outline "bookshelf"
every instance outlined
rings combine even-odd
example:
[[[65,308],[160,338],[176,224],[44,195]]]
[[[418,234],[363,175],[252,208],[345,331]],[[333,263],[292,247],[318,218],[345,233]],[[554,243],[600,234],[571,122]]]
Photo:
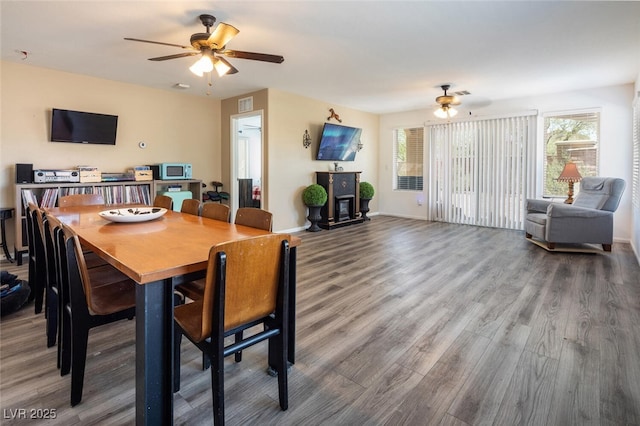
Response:
[[[72,194],[89,193],[101,193],[107,205],[118,204],[142,204],[151,205],[157,193],[161,191],[169,185],[181,185],[192,192],[194,198],[201,199],[201,180],[181,180],[171,181],[155,180],[153,181],[124,181],[85,183],[47,183],[15,184],[15,201],[16,212],[14,242],[14,252],[19,266],[22,264],[22,253],[28,251],[26,228],[25,206],[31,201],[43,208],[57,207],[59,197]]]

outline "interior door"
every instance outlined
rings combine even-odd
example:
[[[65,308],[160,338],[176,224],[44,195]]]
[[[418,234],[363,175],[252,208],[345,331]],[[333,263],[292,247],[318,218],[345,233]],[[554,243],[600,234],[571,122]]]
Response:
[[[232,142],[232,166],[231,170],[232,192],[230,199],[231,214],[234,218],[238,207],[253,207],[262,208],[264,199],[263,154],[262,111],[256,111],[249,113],[231,117]]]

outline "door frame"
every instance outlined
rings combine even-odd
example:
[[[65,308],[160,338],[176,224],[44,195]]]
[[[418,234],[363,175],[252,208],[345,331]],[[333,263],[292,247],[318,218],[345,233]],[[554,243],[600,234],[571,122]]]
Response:
[[[261,205],[263,209],[266,204],[266,191],[264,190],[266,186],[265,177],[264,130],[264,110],[257,110],[249,112],[230,116],[230,126],[231,134],[230,143],[231,163],[230,167],[231,191],[230,201],[231,217],[234,218],[239,205],[238,164],[238,139],[241,121],[247,118],[259,117],[260,125],[260,146],[261,152],[260,159],[261,171],[260,169],[261,192]]]

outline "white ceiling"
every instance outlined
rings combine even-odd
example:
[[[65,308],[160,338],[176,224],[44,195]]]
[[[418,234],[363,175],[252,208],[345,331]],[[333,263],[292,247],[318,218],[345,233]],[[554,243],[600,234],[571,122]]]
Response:
[[[462,101],[479,106],[502,99],[634,82],[640,72],[640,2],[592,1],[472,1],[241,1],[13,1],[1,0],[1,60],[16,62],[173,91],[175,83],[189,83],[193,95],[206,96],[207,82],[187,71],[195,58],[185,58],[153,63],[146,58],[181,53],[179,48],[122,40],[129,37],[188,45],[190,34],[205,31],[197,16],[207,12],[241,31],[226,47],[232,49],[284,55],[285,61],[280,65],[240,59],[228,59],[240,72],[220,78],[214,75],[210,96],[222,99],[265,88],[274,88],[327,102],[329,106],[339,105],[375,113],[411,110],[435,105],[434,98],[442,93],[438,86],[452,82],[452,91],[467,90],[472,93]]]

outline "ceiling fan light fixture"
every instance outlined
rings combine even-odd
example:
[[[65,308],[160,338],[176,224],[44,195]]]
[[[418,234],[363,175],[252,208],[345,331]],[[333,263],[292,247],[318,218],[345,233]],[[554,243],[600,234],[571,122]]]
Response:
[[[219,77],[221,77],[227,74],[231,69],[231,68],[228,64],[216,57],[214,57],[213,63],[213,67],[214,67]]]
[[[191,72],[201,77],[202,77],[204,73],[212,72],[214,65],[209,55],[203,54],[201,58],[189,68]]]
[[[433,113],[436,117],[444,119],[451,118],[457,115],[458,111],[450,105],[459,105],[460,101],[457,97],[448,95],[447,92],[450,87],[449,83],[444,85],[440,86],[444,92],[444,95],[436,97],[436,102],[441,106]]]
[[[442,105],[442,106],[435,111],[434,110],[434,115],[439,118],[445,119],[454,117],[459,112],[454,108],[453,108],[448,105]]]

